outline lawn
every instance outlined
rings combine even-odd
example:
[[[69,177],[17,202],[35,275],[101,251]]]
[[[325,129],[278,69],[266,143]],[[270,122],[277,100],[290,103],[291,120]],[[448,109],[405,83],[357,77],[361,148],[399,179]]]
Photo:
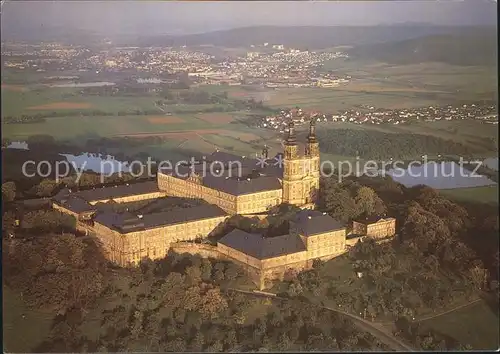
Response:
[[[431,328],[438,332],[451,337],[463,344],[470,344],[476,350],[497,350],[499,346],[499,329],[498,314],[490,308],[486,302],[481,301],[474,304],[440,316],[424,321],[420,323],[423,328]]]
[[[33,351],[49,334],[55,315],[49,312],[45,312],[37,310],[28,309],[21,299],[20,294],[13,291],[6,286],[3,286],[3,332],[4,352],[17,353],[24,353]],[[24,314],[25,318],[22,317]]]
[[[452,199],[458,200],[478,202],[482,203],[486,203],[499,204],[498,185],[493,185],[491,186],[478,187],[466,188],[460,188],[452,189],[440,190],[440,193]]]

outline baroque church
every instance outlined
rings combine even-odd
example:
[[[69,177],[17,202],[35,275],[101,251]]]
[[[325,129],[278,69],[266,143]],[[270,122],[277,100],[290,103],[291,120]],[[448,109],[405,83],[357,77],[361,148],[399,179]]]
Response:
[[[295,205],[302,208],[313,209],[317,201],[320,175],[320,167],[319,144],[315,135],[315,121],[311,120],[304,154],[299,153],[293,120],[289,125],[288,132],[284,145],[284,153],[277,155],[270,163],[262,161],[269,161],[267,147],[263,150],[261,159],[248,158],[220,152],[216,152],[210,156],[210,162],[191,165],[178,166],[175,171],[158,171],[158,188],[171,196],[182,197],[199,198],[218,206],[229,214],[253,214],[264,213],[274,206],[284,203]],[[219,164],[221,170],[212,171],[214,164]]]
[[[284,143],[284,151],[269,159],[267,146],[259,159],[217,151],[210,155],[206,161],[193,161],[178,166],[173,170],[159,169],[156,182],[140,182],[82,191],[61,190],[52,200],[53,208],[76,217],[78,230],[93,236],[99,241],[106,256],[112,262],[123,267],[136,266],[143,258],[160,259],[168,256],[169,252],[197,254],[206,257],[229,260],[241,265],[260,289],[266,288],[272,280],[281,279],[295,272],[312,267],[314,259],[328,260],[346,252],[348,248],[366,236],[386,241],[395,235],[395,218],[385,218],[354,222],[349,226],[324,213],[314,210],[319,194],[320,168],[320,152],[315,133],[315,121],[311,120],[304,151],[300,153],[293,121],[289,124]],[[250,233],[236,229],[219,238],[216,243],[198,242],[220,231],[227,219],[236,214],[264,219],[271,209],[283,203],[294,205],[303,209],[289,221],[290,227],[288,234],[272,237]],[[190,200],[203,202],[183,203],[181,207],[164,209],[155,207],[171,200]],[[137,202],[148,204],[137,210]]]

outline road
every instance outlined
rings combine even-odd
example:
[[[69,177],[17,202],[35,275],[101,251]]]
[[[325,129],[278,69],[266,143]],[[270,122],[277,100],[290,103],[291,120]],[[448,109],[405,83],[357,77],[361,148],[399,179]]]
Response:
[[[465,307],[469,306],[478,302],[482,300],[481,297],[467,303],[463,304],[442,312],[424,317],[418,318],[412,321],[416,323],[421,322],[441,316],[455,311]],[[394,323],[393,321],[387,321],[385,322],[378,322],[378,324],[383,325],[390,325]]]
[[[380,324],[376,325],[358,316],[333,308],[323,306],[319,306],[325,309],[341,314],[348,317],[352,319],[354,324],[361,330],[367,332],[371,334],[395,351],[416,351],[407,345],[396,338],[384,328]],[[251,291],[247,291],[238,289],[230,288],[230,290],[255,296],[275,298],[283,300],[287,300],[287,298],[280,297],[270,293],[268,295],[261,293],[255,293]]]
[[[336,309],[327,307],[322,308],[339,313],[344,315],[352,319],[354,323],[358,328],[362,330],[370,333],[392,349],[396,351],[415,351],[415,350],[396,338],[384,328],[382,326],[374,324],[358,316]]]
[[[469,306],[482,300],[483,299],[479,298],[467,303],[463,304],[446,311],[440,313],[425,317],[415,320],[415,322],[420,322],[424,321],[437,317],[444,315],[462,308]]]

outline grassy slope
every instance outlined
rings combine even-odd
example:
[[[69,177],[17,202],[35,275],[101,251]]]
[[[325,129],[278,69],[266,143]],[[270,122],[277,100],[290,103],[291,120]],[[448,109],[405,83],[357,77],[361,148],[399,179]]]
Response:
[[[27,308],[21,299],[19,294],[13,291],[7,287],[3,285],[3,307],[4,311],[3,316],[3,333],[4,351],[14,353],[30,352],[46,338],[50,331],[54,314],[40,311],[35,311]],[[24,313],[25,318],[21,318]]]
[[[452,199],[467,201],[472,201],[476,202],[498,204],[499,202],[498,189],[498,185],[489,186],[468,188],[461,188],[442,190],[439,192]]]
[[[465,307],[441,316],[421,322],[422,328],[431,328],[438,332],[449,336],[460,342],[470,344],[476,350],[497,350],[499,346],[499,329],[498,314],[483,301],[482,301],[467,307]]]

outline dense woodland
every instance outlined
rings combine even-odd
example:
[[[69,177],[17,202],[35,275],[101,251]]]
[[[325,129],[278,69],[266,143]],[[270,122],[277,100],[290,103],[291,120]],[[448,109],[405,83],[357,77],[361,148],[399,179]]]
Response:
[[[398,334],[417,348],[436,350],[468,348],[467,343],[461,343],[437,333],[422,330],[409,319],[429,309],[440,310],[456,299],[470,299],[484,292],[498,292],[498,208],[485,205],[481,208],[453,203],[429,187],[405,188],[390,178],[351,178],[340,184],[333,178],[322,180],[321,209],[344,221],[368,215],[394,215],[398,221],[398,236],[393,242],[378,244],[369,238],[359,243],[346,255],[354,271],[363,272],[363,279],[351,278],[352,287],[339,284],[335,273],[326,273],[329,263],[315,262],[314,269],[300,273],[280,286],[281,295],[289,300],[267,300],[233,292],[227,290],[249,280],[240,268],[231,263],[213,261],[185,255],[171,255],[158,262],[144,261],[137,270],[116,270],[103,259],[93,239],[68,233],[76,220],[53,210],[36,208],[24,211],[20,226],[15,226],[15,214],[9,201],[13,201],[12,183],[2,186],[4,204],[3,233],[4,280],[9,287],[23,294],[23,298],[31,308],[50,309],[56,316],[50,337],[36,351],[149,351],[308,350],[344,350],[383,349],[382,345],[369,334],[358,332],[346,318],[321,309],[322,305],[340,306],[345,310],[356,314],[364,310],[369,318],[395,320]],[[227,228],[238,227],[251,231],[267,231],[267,238],[287,232],[287,221],[297,210],[284,204],[274,210],[274,216],[263,222],[235,216],[228,221]],[[91,326],[103,326],[99,334],[88,330]],[[13,230],[15,238],[7,237]]]
[[[85,172],[77,186],[71,176],[58,182],[50,178],[28,181],[13,177],[2,181],[2,229],[5,284],[20,295],[30,308],[52,311],[55,317],[51,336],[37,351],[133,351],[165,351],[292,350],[372,350],[383,348],[374,338],[353,328],[351,322],[319,307],[323,305],[338,307],[356,314],[365,310],[369,319],[395,321],[398,335],[418,348],[430,350],[467,348],[467,344],[421,329],[408,319],[431,310],[438,311],[458,299],[467,300],[488,292],[498,300],[498,206],[457,203],[450,201],[431,188],[421,186],[407,188],[387,177],[349,177],[339,184],[337,176],[321,179],[320,209],[345,222],[366,216],[389,215],[397,218],[398,236],[393,242],[378,244],[369,239],[359,243],[345,256],[353,269],[348,285],[331,270],[331,263],[316,262],[315,267],[277,285],[282,296],[290,300],[266,300],[231,292],[226,289],[250,282],[241,269],[232,264],[171,255],[159,262],[145,262],[139,270],[115,269],[105,261],[94,241],[75,232],[75,219],[51,209],[46,202],[24,205],[16,200],[52,196],[65,186],[82,189],[100,185],[100,175]],[[295,206],[281,205],[265,221],[233,216],[208,241],[213,241],[236,227],[270,237],[287,233],[290,219],[296,211]],[[72,152],[71,144],[64,148],[47,135],[28,138],[29,151],[2,150],[3,173],[12,170],[12,164],[26,159],[41,160],[63,151]],[[126,174],[107,178],[108,183],[133,182],[132,178]],[[96,139],[95,144],[102,147],[127,142]],[[137,205],[138,208],[169,208],[168,202],[152,205]],[[354,277],[354,270],[364,273],[361,279]],[[102,325],[102,331],[90,331]]]
[[[413,159],[425,155],[437,155],[439,154],[468,156],[475,153],[482,153],[496,150],[496,147],[492,141],[489,147],[481,146],[477,146],[473,148],[457,142],[440,138],[434,136],[406,133],[393,134],[375,131],[371,131],[348,129],[332,129],[328,130],[318,130],[317,135],[323,152],[344,156],[358,156],[365,159],[388,160],[391,158],[400,159]]]
[[[6,285],[22,293],[26,303],[34,309],[51,310],[56,314],[49,339],[33,350],[47,352],[84,351],[256,351],[279,350],[373,350],[387,349],[371,335],[357,331],[349,321],[332,312],[322,311],[319,307],[293,299],[276,302],[224,290],[243,275],[241,269],[231,263],[219,262],[189,256],[171,255],[166,259],[157,262],[145,261],[137,270],[115,270],[106,264],[92,239],[66,234],[56,234],[48,232],[31,237],[27,235],[8,241],[4,240],[3,255],[8,265],[4,270]],[[91,336],[89,327],[102,328]],[[253,312],[256,308],[263,312],[256,318]]]

